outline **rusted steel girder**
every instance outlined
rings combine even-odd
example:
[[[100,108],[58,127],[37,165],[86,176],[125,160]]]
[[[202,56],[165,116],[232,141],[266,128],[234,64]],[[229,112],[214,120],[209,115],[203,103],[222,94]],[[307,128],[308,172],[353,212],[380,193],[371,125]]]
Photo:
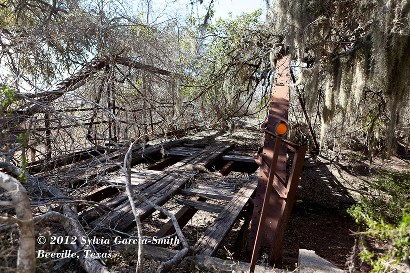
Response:
[[[302,166],[306,149],[283,139],[275,133],[276,126],[281,123],[288,124],[289,92],[289,84],[291,79],[290,68],[291,55],[286,55],[277,60],[275,75],[275,84],[272,93],[271,101],[267,119],[265,123],[265,139],[263,149],[257,156],[257,161],[259,165],[259,179],[254,200],[254,208],[249,241],[252,248],[251,273],[259,254],[260,247],[266,248],[269,256],[271,264],[279,262],[281,258],[281,247],[285,230],[293,203]],[[294,153],[293,163],[289,173],[289,176],[286,168],[288,151]]]

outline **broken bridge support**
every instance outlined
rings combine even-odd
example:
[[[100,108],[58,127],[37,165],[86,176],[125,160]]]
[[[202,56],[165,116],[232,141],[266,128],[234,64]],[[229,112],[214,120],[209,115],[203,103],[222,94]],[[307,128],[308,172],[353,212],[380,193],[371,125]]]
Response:
[[[300,173],[302,169],[306,147],[301,147],[285,139],[286,133],[282,136],[277,132],[279,123],[287,126],[288,120],[289,96],[289,85],[291,78],[290,67],[291,55],[287,54],[277,59],[275,71],[275,79],[270,106],[267,119],[265,123],[265,139],[263,149],[257,156],[256,160],[259,166],[259,178],[254,201],[254,206],[251,229],[249,239],[249,248],[252,248],[251,272],[253,272],[256,261],[260,254],[261,246],[267,252],[271,264],[279,263],[281,259],[281,247],[286,227],[294,201]],[[287,170],[287,157],[293,156],[293,161],[289,173]]]

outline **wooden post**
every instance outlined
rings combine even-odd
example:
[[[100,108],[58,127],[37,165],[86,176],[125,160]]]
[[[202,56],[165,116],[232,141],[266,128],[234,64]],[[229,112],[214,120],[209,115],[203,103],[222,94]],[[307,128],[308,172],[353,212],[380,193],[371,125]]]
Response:
[[[107,83],[107,107],[110,111],[112,113],[112,107],[111,92],[112,92],[111,88],[111,84]],[[108,140],[110,145],[112,140],[113,139],[113,135],[112,126],[113,120],[110,114],[109,118],[108,127],[109,135]],[[110,80],[108,76],[107,80]]]
[[[95,118],[96,118],[97,114],[97,107],[94,107],[93,109],[93,113],[88,127],[87,136],[86,138],[91,142],[94,142],[94,146],[98,146],[97,133],[97,126],[94,126],[94,136],[92,136],[92,130]],[[105,85],[106,75],[104,75],[102,79],[96,95],[96,99],[95,102],[97,105],[100,103],[103,90]]]
[[[410,127],[407,127],[406,129],[407,139],[405,147],[405,159],[408,159],[408,153],[410,142]]]
[[[49,160],[51,159],[52,155],[52,149],[51,138],[50,119],[49,112],[45,112],[44,116],[45,130],[45,136],[46,154],[46,159]]]
[[[114,117],[116,116],[116,105],[115,100],[116,102],[115,93],[115,88],[113,85],[113,83],[110,84],[111,94],[111,112]],[[118,140],[118,124],[115,118],[111,118],[111,120],[113,124],[113,138],[116,143]]]

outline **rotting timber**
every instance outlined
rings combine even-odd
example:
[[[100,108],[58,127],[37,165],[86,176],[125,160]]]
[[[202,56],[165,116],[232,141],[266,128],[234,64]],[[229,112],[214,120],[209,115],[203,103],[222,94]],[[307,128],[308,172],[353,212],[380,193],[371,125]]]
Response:
[[[192,254],[197,258],[188,258],[198,263],[202,261],[217,267],[223,267],[223,263],[210,259],[222,244],[239,218],[245,218],[235,244],[239,253],[246,249],[245,240],[252,255],[251,264],[243,264],[252,271],[259,271],[255,265],[260,253],[259,247],[267,248],[273,264],[279,261],[282,240],[292,205],[306,149],[274,134],[277,123],[287,123],[287,114],[289,101],[290,55],[278,59],[276,70],[276,82],[273,90],[269,113],[264,129],[265,141],[261,152],[256,158],[233,151],[233,145],[227,142],[221,142],[210,136],[195,140],[183,138],[154,145],[133,145],[132,156],[131,183],[134,191],[144,196],[157,205],[165,205],[172,201],[180,206],[175,215],[180,226],[183,229],[200,210],[215,214],[213,220],[192,245]],[[65,204],[73,218],[77,213],[79,221],[89,235],[107,234],[124,235],[135,227],[134,216],[124,189],[125,179],[120,171],[125,152],[126,143],[113,143],[111,132],[115,131],[109,121],[98,121],[98,124],[108,124],[110,133],[108,142],[61,156],[52,156],[50,144],[50,131],[64,129],[70,125],[51,127],[45,114],[45,127],[38,131],[45,131],[47,153],[43,159],[36,160],[28,164],[27,171],[35,180],[49,184],[56,184],[65,186],[65,193],[50,190],[51,198],[56,197],[63,200],[72,199],[78,206],[74,209]],[[94,61],[82,71],[61,83],[57,91],[36,95],[35,99],[42,103],[34,103],[17,113],[24,115],[8,118],[2,122],[2,128],[8,127],[12,133],[20,133],[26,130],[15,126],[27,121],[32,114],[43,111],[43,106],[51,103],[66,93],[82,86],[87,78],[108,65],[105,58]],[[145,66],[137,62],[117,57],[113,60],[119,64],[138,69],[144,69],[149,72],[167,76],[172,73],[149,66]],[[145,255],[162,260],[172,251],[162,247],[152,246],[146,249]],[[135,204],[139,216],[142,221],[151,217],[154,210],[151,206],[138,200]],[[170,236],[176,232],[170,220],[162,226],[154,235],[160,237]],[[228,178],[231,170],[249,174],[241,178]],[[209,183],[203,184],[196,181],[198,174],[204,175]],[[42,201],[33,204],[36,210],[45,205]],[[259,179],[253,174],[259,164]],[[93,114],[90,126],[97,123]],[[246,240],[249,226],[251,227],[249,239]],[[3,170],[14,173],[3,166],[0,166]],[[96,111],[92,107],[83,111]],[[150,164],[146,167],[137,167],[142,164]],[[90,206],[86,203],[91,203],[99,205]],[[292,167],[287,169],[288,161]],[[218,172],[214,169],[218,165]]]
[[[209,137],[193,141],[187,138],[147,147],[136,146],[133,152],[133,167],[131,171],[131,181],[134,191],[145,196],[152,202],[158,205],[164,205],[168,202],[181,204],[175,215],[181,228],[184,228],[198,211],[210,212],[214,214],[213,222],[202,232],[196,243],[192,245],[192,254],[199,257],[214,255],[234,225],[243,214],[244,208],[249,208],[252,196],[257,186],[256,178],[253,174],[256,168],[255,162],[251,163],[252,156],[234,151],[232,144],[215,140]],[[52,179],[60,169],[59,181],[71,181],[71,186],[84,193],[75,197],[90,202],[98,203],[98,206],[87,206],[83,204],[78,205],[79,220],[91,236],[102,237],[116,236],[130,232],[135,226],[135,220],[126,194],[124,190],[125,179],[121,172],[116,172],[119,166],[115,164],[107,165],[101,162],[103,157],[109,158],[113,161],[122,159],[118,155],[118,150],[100,156],[100,161],[86,158],[74,163],[80,166],[87,166],[87,171],[75,177],[70,170],[73,164],[61,163],[59,168],[35,174],[39,179],[45,180]],[[135,203],[141,221],[153,217],[154,209],[148,204],[141,202]],[[154,235],[159,238],[175,234],[174,227],[170,221],[162,226]],[[171,253],[167,247],[154,246],[146,248],[145,255],[152,258],[159,253]],[[227,166],[232,170],[237,170],[245,161],[247,168],[240,168],[244,172],[249,172],[239,178],[231,178]],[[146,168],[140,168],[138,164],[146,158],[154,158],[162,152],[164,157],[154,161]],[[217,162],[223,167],[218,171],[214,169]],[[89,187],[82,185],[88,180],[93,186]],[[197,177],[201,177],[209,183],[201,183]],[[156,257],[156,259],[164,259],[164,257]],[[243,236],[238,239],[243,241]]]

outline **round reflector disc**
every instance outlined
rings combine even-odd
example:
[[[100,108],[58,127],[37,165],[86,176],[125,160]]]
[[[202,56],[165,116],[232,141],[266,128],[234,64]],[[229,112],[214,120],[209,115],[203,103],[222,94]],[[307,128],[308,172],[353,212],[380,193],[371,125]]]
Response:
[[[285,135],[287,133],[287,129],[288,129],[286,124],[284,123],[280,123],[276,126],[275,130],[278,135]]]

